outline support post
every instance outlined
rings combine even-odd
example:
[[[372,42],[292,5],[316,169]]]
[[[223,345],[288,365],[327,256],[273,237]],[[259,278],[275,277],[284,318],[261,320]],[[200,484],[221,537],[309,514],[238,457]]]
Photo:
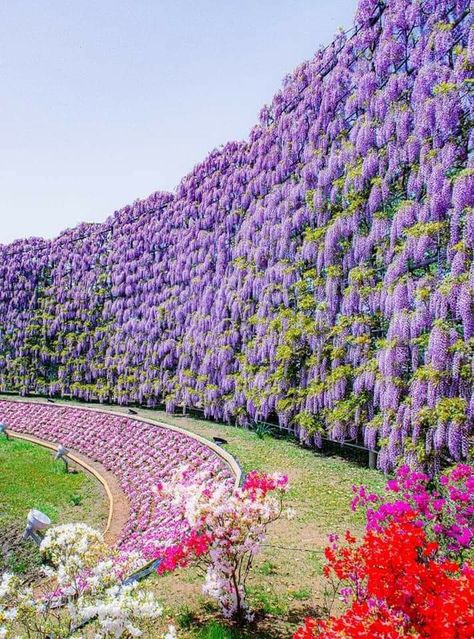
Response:
[[[377,455],[376,451],[372,450],[369,450],[369,468],[372,469],[376,469],[377,463]]]

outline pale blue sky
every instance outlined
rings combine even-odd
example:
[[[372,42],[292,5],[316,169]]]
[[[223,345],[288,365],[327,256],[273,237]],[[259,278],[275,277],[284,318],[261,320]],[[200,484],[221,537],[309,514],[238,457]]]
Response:
[[[283,76],[304,60],[310,58],[321,44],[329,44],[337,27],[351,27],[357,0],[94,0],[3,0],[0,4],[0,243],[32,235],[52,236],[81,221],[102,221],[116,209],[156,190],[173,190],[183,176],[212,149],[230,140],[246,137],[264,103],[268,103],[280,86]]]

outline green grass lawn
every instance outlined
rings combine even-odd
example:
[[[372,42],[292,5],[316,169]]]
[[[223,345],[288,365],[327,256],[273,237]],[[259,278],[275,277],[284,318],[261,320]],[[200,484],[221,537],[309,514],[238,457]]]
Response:
[[[7,569],[32,576],[35,568],[39,563],[39,555],[32,541],[21,541],[21,535],[24,528],[28,511],[32,508],[39,509],[50,517],[53,523],[65,523],[82,521],[102,530],[106,522],[108,511],[108,501],[102,487],[95,478],[82,471],[66,474],[63,463],[54,460],[52,451],[35,444],[0,436],[0,572]]]

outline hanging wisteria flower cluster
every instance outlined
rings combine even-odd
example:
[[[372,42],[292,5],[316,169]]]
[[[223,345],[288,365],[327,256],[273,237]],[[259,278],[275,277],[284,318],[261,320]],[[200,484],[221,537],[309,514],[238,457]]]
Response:
[[[145,591],[138,583],[124,584],[124,578],[134,572],[144,561],[138,553],[122,554],[107,547],[100,533],[83,524],[68,524],[48,530],[40,548],[43,558],[49,563],[45,568],[45,580],[34,589],[23,584],[20,577],[7,573],[0,576],[0,638],[5,639],[24,639],[34,637],[45,639],[49,637],[64,638],[74,635],[87,624],[91,625],[96,639],[142,636],[143,627],[155,621],[162,613],[162,609],[152,593]]]
[[[32,403],[0,401],[0,421],[6,423],[14,432],[30,434],[52,443],[60,443],[100,463],[116,476],[129,504],[129,516],[116,544],[122,551],[139,551],[151,541],[158,539],[164,545],[174,542],[189,530],[181,509],[172,499],[157,495],[155,489],[157,485],[165,485],[171,481],[180,465],[189,465],[196,475],[206,472],[205,487],[219,486],[224,493],[230,494],[235,481],[229,466],[214,450],[185,434],[126,417],[66,406],[55,406]]]
[[[254,419],[273,420],[318,446],[323,435],[337,441],[358,440],[370,448],[380,448],[379,467],[389,471],[401,457],[437,469],[443,456],[456,460],[466,457],[474,419],[473,369],[474,355],[474,165],[473,144],[474,28],[470,0],[360,0],[353,31],[342,35],[290,75],[245,142],[232,142],[214,151],[183,180],[174,194],[157,193],[116,213],[102,225],[81,225],[50,241],[29,238],[0,248],[0,381],[2,388],[151,405],[164,401],[170,410],[181,404],[203,407],[208,416],[245,424]]]

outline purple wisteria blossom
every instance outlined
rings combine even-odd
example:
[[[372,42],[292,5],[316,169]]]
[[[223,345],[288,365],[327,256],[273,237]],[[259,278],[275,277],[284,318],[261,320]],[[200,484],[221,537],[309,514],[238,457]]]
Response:
[[[343,34],[290,74],[245,141],[229,143],[214,151],[182,180],[175,193],[156,193],[117,212],[101,225],[81,225],[50,241],[35,238],[0,247],[0,386],[5,389],[154,406],[163,402],[170,411],[181,405],[201,407],[207,416],[248,426],[254,419],[272,421],[317,444],[323,436],[381,447],[379,466],[390,471],[401,458],[436,469],[442,458],[464,458],[473,429],[474,250],[473,17],[470,0],[360,0],[353,31]]]

